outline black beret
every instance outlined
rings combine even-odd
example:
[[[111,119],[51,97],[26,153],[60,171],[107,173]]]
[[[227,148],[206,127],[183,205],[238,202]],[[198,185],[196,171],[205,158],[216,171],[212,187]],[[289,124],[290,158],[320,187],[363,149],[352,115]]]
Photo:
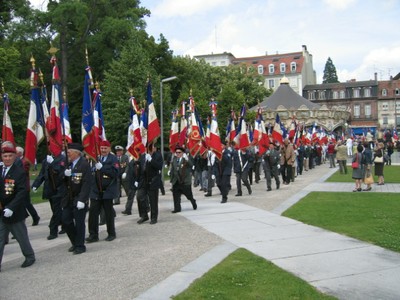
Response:
[[[83,146],[81,144],[77,143],[69,143],[68,145],[68,149],[78,150],[78,151],[82,152],[83,150]]]

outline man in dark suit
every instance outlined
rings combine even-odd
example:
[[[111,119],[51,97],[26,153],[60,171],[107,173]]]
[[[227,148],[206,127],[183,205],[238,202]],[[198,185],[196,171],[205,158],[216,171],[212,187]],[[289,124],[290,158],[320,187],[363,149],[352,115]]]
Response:
[[[13,144],[9,142],[4,142],[1,149],[2,153],[2,160],[3,164],[0,168],[0,254],[0,271],[1,269],[1,263],[3,255],[5,243],[9,233],[11,232],[19,244],[22,252],[25,257],[25,262],[20,266],[24,268],[31,266],[35,261],[35,254],[30,243],[25,222],[27,216],[26,207],[28,193],[27,189],[26,176],[24,169],[15,163],[17,158],[16,154],[16,150]]]
[[[36,192],[36,191],[44,181],[42,199],[48,199],[51,207],[52,215],[49,225],[50,233],[47,239],[50,240],[57,238],[58,234],[58,226],[61,225],[62,217],[61,199],[65,196],[66,190],[64,182],[64,175],[66,159],[64,155],[62,153],[56,157],[49,155],[42,162],[42,167],[37,177],[32,185],[32,191]]]
[[[222,199],[221,203],[226,203],[228,199],[228,195],[229,191],[230,181],[232,170],[232,152],[222,143],[222,157],[220,161],[219,160],[214,164],[214,168],[216,175],[216,182],[222,196]]]
[[[118,145],[116,146],[115,147],[115,152],[117,159],[119,163],[119,168],[120,170],[118,178],[118,188],[119,192],[118,196],[115,200],[114,198],[114,204],[119,206],[120,202],[120,198],[122,194],[122,188],[123,188],[126,195],[127,196],[128,196],[129,190],[129,186],[128,182],[126,178],[122,178],[123,173],[124,174],[127,167],[129,163],[129,159],[128,155],[124,154],[124,149],[122,146]]]
[[[163,166],[163,159],[160,151],[158,151],[155,145],[152,143],[147,147],[148,153],[141,155],[139,159],[139,177],[137,194],[137,198],[140,218],[136,223],[141,224],[148,220],[149,220],[148,213],[148,206],[150,203],[151,219],[150,224],[156,224],[158,220],[158,206],[159,190],[162,184],[161,177],[161,173]]]
[[[111,241],[116,238],[115,223],[115,212],[113,206],[113,201],[119,194],[118,187],[119,165],[117,158],[111,152],[111,145],[109,141],[105,140],[100,143],[100,155],[99,160],[95,165],[96,170],[94,176],[95,182],[92,186],[90,194],[90,201],[89,218],[88,222],[89,226],[89,237],[85,240],[89,243],[96,242],[100,239],[98,237],[99,227],[99,217],[101,208],[104,208],[108,236],[106,237],[105,241]]]
[[[193,209],[196,210],[197,208],[196,200],[193,197],[191,185],[191,172],[193,163],[187,156],[183,147],[175,147],[175,155],[171,162],[170,171],[170,180],[172,185],[172,189],[174,205],[174,209],[171,213],[177,213],[181,211],[181,194],[185,195],[187,199],[191,202]]]
[[[62,200],[62,205],[63,209],[62,214],[62,222],[65,230],[72,244],[68,251],[74,254],[80,254],[86,252],[85,241],[85,221],[88,204],[90,189],[93,181],[92,180],[91,168],[88,162],[83,156],[83,149],[82,145],[76,143],[68,144],[67,154],[69,166],[64,172],[65,177],[64,181],[67,191]]]

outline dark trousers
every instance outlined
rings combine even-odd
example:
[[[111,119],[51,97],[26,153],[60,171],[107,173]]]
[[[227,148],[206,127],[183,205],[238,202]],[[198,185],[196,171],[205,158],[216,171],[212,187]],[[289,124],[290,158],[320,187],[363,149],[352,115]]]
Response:
[[[79,210],[71,204],[62,210],[62,222],[65,230],[70,240],[72,245],[78,250],[86,250],[85,244],[85,221],[87,209],[86,207],[83,209]]]
[[[240,173],[234,173],[236,174],[236,178],[237,192],[238,194],[242,194],[242,187],[241,183],[243,182],[243,184],[247,187],[249,194],[251,190],[250,184],[248,178],[248,173],[249,172],[245,171]]]
[[[255,181],[257,184],[260,180],[260,170],[261,162],[256,162],[254,165]]]
[[[5,244],[9,234],[11,232],[19,244],[21,251],[25,258],[34,259],[35,255],[29,240],[27,229],[25,224],[25,220],[19,222],[13,223],[4,223],[0,217],[0,267],[3,255]]]
[[[136,192],[136,187],[134,190],[133,188],[129,190],[127,200],[125,207],[125,212],[131,213],[132,212],[132,208],[134,199]]]
[[[39,219],[39,216],[36,210],[31,202],[31,200],[29,196],[29,201],[30,202],[26,203],[26,208],[30,216],[31,216],[34,221]]]
[[[223,202],[224,201],[227,201],[230,188],[229,189],[230,183],[230,175],[222,175],[219,180],[217,184],[218,187],[221,193]]]
[[[159,193],[159,189],[152,189],[152,190],[145,188],[140,188],[137,192],[137,196],[139,215],[142,218],[148,218],[148,212],[150,208],[150,216],[151,220],[156,221],[157,221],[158,217],[158,205]]]
[[[279,172],[277,166],[274,166],[270,168],[265,167],[265,174],[267,186],[268,189],[271,189],[272,181],[272,177],[273,179],[274,177],[277,188],[279,187],[280,183],[279,176]]]
[[[58,226],[61,225],[62,221],[62,214],[61,201],[61,197],[57,197],[55,196],[49,199],[49,201],[52,213],[52,216],[49,223],[50,233],[52,235],[58,235]]]
[[[174,210],[177,211],[181,211],[181,195],[183,194],[192,204],[192,206],[195,200],[193,197],[192,188],[191,190],[191,185],[186,185],[178,183],[177,183],[172,186],[173,199],[174,203]]]
[[[283,181],[287,183],[288,185],[291,181],[292,177],[292,165],[285,163],[283,166],[282,171],[282,175]]]
[[[115,219],[114,221],[115,216],[113,206],[113,199],[90,199],[89,218],[88,223],[89,229],[89,233],[91,237],[98,238],[99,226],[99,221],[100,209],[104,207],[105,218],[106,220],[107,232],[109,236],[116,236],[115,227]]]

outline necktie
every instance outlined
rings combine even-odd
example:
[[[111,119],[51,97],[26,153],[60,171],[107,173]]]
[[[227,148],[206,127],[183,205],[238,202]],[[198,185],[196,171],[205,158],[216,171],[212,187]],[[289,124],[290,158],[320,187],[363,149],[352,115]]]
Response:
[[[7,167],[4,166],[3,169],[2,177],[5,178],[7,171]]]

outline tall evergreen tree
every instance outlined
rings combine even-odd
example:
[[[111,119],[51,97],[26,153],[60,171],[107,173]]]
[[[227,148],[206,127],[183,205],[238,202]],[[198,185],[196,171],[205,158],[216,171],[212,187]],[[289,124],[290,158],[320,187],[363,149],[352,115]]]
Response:
[[[330,57],[329,56],[325,65],[323,79],[323,83],[337,83],[339,82],[336,70],[336,68],[332,61]]]

